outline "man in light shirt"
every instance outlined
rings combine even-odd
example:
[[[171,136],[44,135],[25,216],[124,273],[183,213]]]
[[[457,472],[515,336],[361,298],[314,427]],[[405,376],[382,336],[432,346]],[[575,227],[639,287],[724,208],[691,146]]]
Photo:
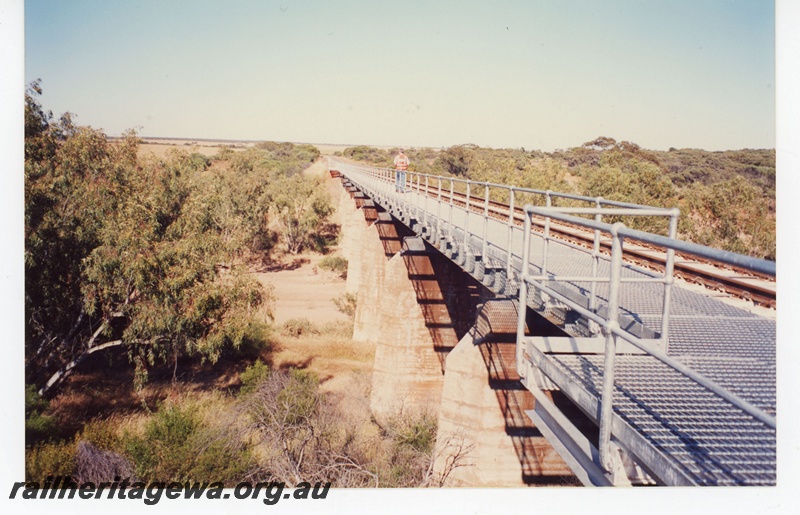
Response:
[[[394,167],[396,171],[396,192],[405,193],[406,175],[410,162],[409,158],[405,155],[404,150],[400,149],[398,154],[394,157]]]

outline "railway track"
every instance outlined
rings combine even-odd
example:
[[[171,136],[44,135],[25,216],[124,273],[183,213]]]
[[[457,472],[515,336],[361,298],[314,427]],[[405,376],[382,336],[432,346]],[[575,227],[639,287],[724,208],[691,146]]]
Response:
[[[685,281],[701,285],[709,289],[726,293],[732,296],[752,302],[758,306],[776,308],[776,283],[774,278],[689,255],[678,253],[674,263],[674,275]],[[654,270],[663,271],[666,265],[666,253],[661,249],[634,240],[625,242],[624,260]],[[453,191],[452,198],[453,204],[481,214],[485,212],[491,217],[503,221],[509,221],[509,205],[490,200],[472,197],[468,200],[466,194]],[[551,235],[591,249],[594,239],[593,233],[579,227],[551,221],[549,229]],[[450,203],[452,192],[410,183],[410,189],[424,196]],[[524,219],[524,210],[516,206],[513,215],[514,223],[522,226]],[[611,238],[601,238],[600,243],[601,251],[610,254]],[[544,219],[534,219],[534,225],[538,231],[544,232]]]

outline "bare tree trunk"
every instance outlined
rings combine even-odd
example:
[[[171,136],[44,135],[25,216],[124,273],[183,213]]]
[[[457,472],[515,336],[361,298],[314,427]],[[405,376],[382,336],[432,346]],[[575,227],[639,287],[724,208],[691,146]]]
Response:
[[[88,349],[73,360],[65,365],[55,373],[39,391],[39,395],[42,396],[46,395],[51,389],[62,381],[65,377],[69,375],[74,368],[90,355],[104,349],[120,345],[124,342],[121,340],[114,340]]]

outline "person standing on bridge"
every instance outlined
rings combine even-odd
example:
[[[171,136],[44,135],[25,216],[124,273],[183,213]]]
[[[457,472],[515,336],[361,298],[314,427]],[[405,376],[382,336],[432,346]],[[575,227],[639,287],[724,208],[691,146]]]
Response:
[[[400,149],[398,154],[395,157],[393,162],[396,172],[396,191],[403,193],[405,192],[406,176],[410,162],[409,158],[405,155],[404,150]]]

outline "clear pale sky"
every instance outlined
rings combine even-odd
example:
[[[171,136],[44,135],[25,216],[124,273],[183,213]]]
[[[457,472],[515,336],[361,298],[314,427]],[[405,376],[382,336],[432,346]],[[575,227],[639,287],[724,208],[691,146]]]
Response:
[[[104,129],[111,136],[133,127],[146,136],[238,139],[438,147],[471,142],[483,146],[550,150],[577,146],[600,135],[632,141],[651,149],[692,147],[712,150],[775,147],[775,11],[773,2],[761,0],[451,1],[386,2],[377,0],[327,1],[26,0],[25,4],[25,80],[42,79],[44,106],[55,113],[76,112],[78,123]]]

